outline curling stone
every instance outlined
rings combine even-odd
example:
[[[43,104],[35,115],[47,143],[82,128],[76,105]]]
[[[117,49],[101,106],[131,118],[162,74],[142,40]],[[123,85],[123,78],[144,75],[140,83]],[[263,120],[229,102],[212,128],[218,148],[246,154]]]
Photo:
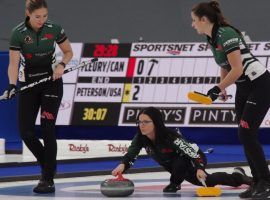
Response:
[[[216,197],[220,196],[222,192],[221,189],[222,188],[216,187],[207,187],[204,180],[200,180],[204,186],[204,187],[197,188],[196,191],[197,196],[202,197]]]
[[[101,192],[104,196],[111,197],[125,197],[131,195],[134,191],[134,184],[131,180],[123,178],[122,174],[118,174],[118,177],[114,179],[107,179],[101,183],[100,188]]]

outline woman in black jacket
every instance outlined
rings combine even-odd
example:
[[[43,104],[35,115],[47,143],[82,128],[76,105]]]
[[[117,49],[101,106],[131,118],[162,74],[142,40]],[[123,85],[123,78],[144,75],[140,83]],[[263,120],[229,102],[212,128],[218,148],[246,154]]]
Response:
[[[137,117],[138,131],[134,137],[131,144],[128,149],[128,151],[124,156],[120,164],[112,171],[112,175],[120,174],[127,170],[133,164],[142,148],[145,148],[148,155],[149,155],[162,166],[171,174],[170,180],[170,184],[163,189],[163,192],[176,192],[181,189],[180,185],[185,180],[195,185],[201,186],[202,184],[200,180],[204,180],[208,186],[223,185],[227,185],[235,187],[245,184],[251,185],[252,180],[247,176],[242,168],[235,168],[234,172],[230,174],[223,172],[217,172],[209,175],[205,170],[207,160],[204,154],[197,145],[188,142],[180,135],[176,132],[166,127],[165,126],[160,111],[153,107],[149,107],[142,110]]]

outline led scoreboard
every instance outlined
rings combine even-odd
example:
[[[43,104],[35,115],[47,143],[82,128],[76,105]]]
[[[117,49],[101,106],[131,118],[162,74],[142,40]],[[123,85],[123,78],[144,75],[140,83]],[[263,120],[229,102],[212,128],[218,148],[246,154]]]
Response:
[[[216,64],[208,47],[205,43],[143,43],[121,44],[88,44],[74,43],[72,46],[74,53],[74,57],[69,65],[76,65],[83,61],[88,60],[94,57],[99,57],[98,61],[64,76],[64,95],[57,121],[57,124],[66,125],[110,125],[131,126],[135,125],[137,115],[141,108],[152,106],[159,108],[163,115],[165,121],[168,126],[212,126],[235,127],[234,99],[231,99],[226,102],[216,101],[212,105],[208,106],[197,104],[188,100],[187,95],[188,91],[197,91],[205,93],[220,81],[219,76],[219,68]],[[265,66],[269,68],[270,43],[266,42],[249,43],[252,51]],[[264,127],[270,127],[270,113],[268,113],[262,125]],[[236,86],[232,85],[227,89],[227,93],[234,95]],[[58,48],[57,60],[61,60],[61,54]]]

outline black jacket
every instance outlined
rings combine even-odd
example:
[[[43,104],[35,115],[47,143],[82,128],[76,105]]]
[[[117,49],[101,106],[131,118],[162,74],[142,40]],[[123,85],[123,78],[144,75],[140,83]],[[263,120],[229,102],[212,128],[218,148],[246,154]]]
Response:
[[[137,158],[142,148],[145,148],[146,152],[150,156],[158,163],[165,168],[169,166],[176,157],[181,156],[186,156],[194,163],[194,167],[198,169],[205,169],[206,162],[206,158],[203,152],[199,148],[196,144],[187,142],[182,136],[180,136],[173,140],[163,142],[162,144],[154,144],[145,136],[137,133],[134,137],[128,149],[128,152],[124,156],[121,161],[125,166],[125,170],[131,167]]]

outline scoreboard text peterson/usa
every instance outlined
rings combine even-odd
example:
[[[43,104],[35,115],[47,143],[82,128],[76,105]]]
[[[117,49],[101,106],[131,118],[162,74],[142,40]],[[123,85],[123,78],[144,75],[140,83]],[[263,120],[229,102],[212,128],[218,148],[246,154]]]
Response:
[[[131,126],[135,125],[136,117],[141,108],[151,106],[159,108],[163,115],[165,121],[168,126],[199,126],[232,127],[236,126],[235,122],[234,103],[234,98],[225,102],[217,101],[210,106],[197,104],[189,101],[186,94],[190,91],[197,91],[205,93],[212,87],[219,82],[219,68],[215,62],[211,52],[208,48],[206,43],[143,43],[121,44],[91,44],[73,43],[72,46],[74,53],[74,57],[68,66],[77,65],[84,60],[88,60],[94,57],[99,57],[98,61],[73,72],[67,74],[63,76],[64,82],[64,94],[57,120],[57,124],[62,125],[110,125]],[[270,68],[269,55],[270,57],[270,42],[254,42],[249,44],[250,48],[253,53],[266,67]],[[270,111],[263,122],[262,127],[270,127]],[[227,93],[234,95],[236,86],[232,85],[227,89]],[[57,49],[57,60],[60,60],[62,56],[59,49]]]

